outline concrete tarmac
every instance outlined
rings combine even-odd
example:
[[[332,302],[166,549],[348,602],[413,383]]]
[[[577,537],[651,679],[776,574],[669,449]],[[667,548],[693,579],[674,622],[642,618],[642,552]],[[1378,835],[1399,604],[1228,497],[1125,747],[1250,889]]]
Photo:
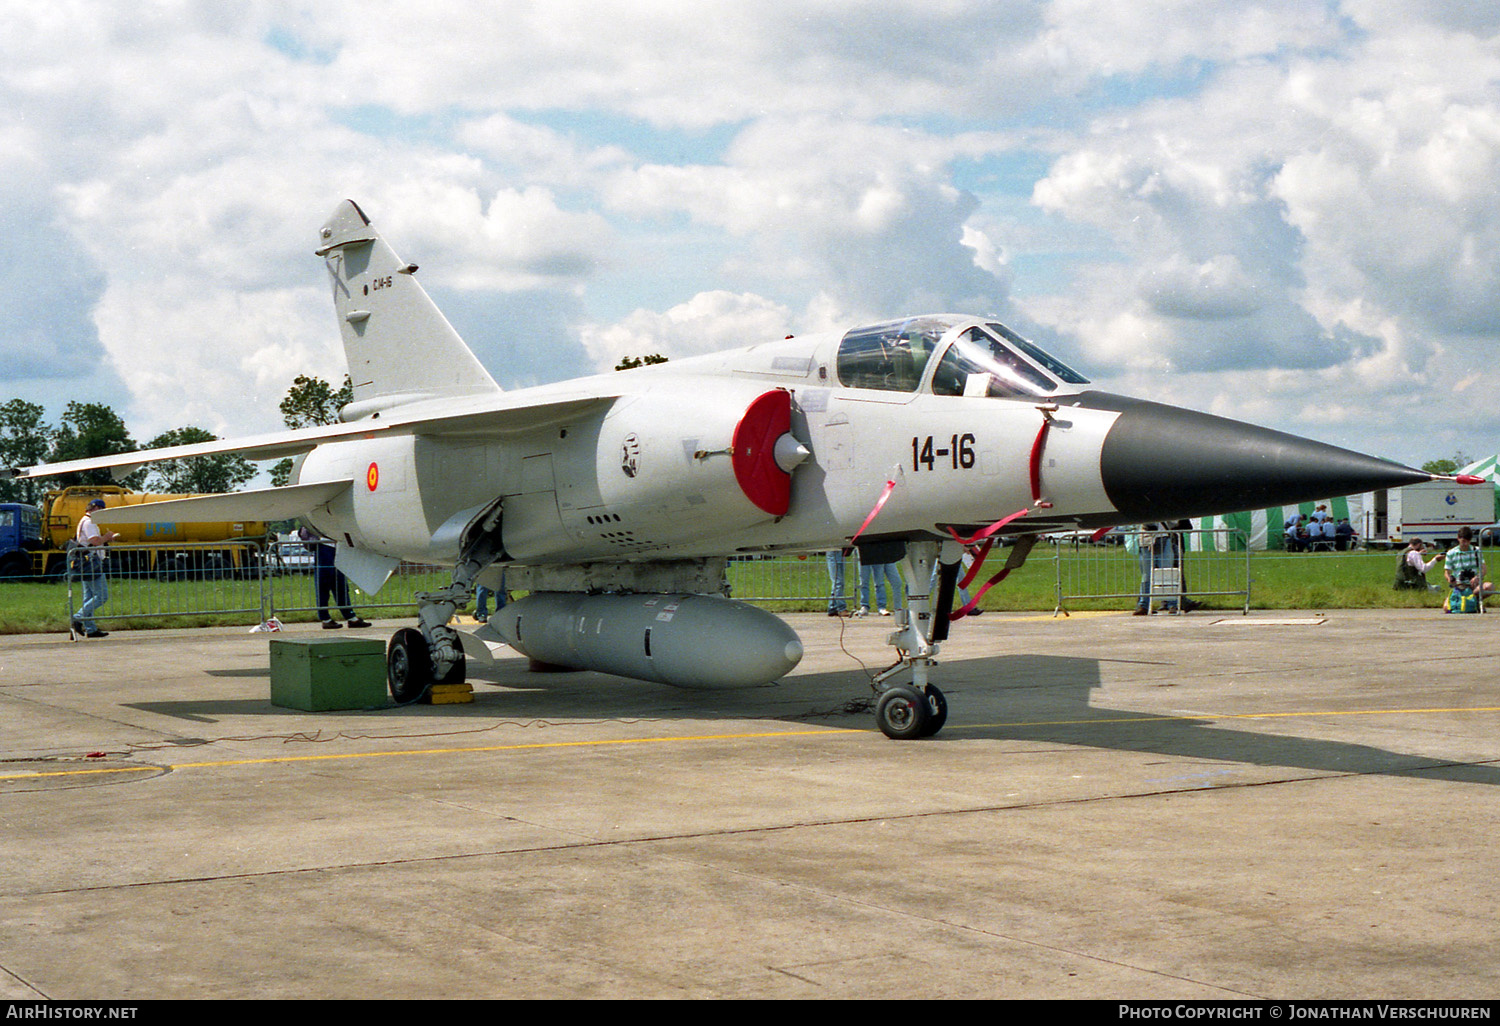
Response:
[[[309,714],[270,705],[267,636],[239,628],[121,633],[90,643],[38,635],[0,639],[0,810],[5,872],[0,884],[0,999],[298,998],[1496,998],[1500,992],[1497,814],[1500,810],[1500,616],[1443,616],[1435,610],[1167,615],[987,615],[958,624],[934,676],[949,697],[950,723],[935,739],[893,743],[874,728],[866,672],[889,663],[888,620],[790,616],[808,651],[799,669],[779,685],[703,694],[587,673],[533,674],[515,657],[488,671],[471,704]]]

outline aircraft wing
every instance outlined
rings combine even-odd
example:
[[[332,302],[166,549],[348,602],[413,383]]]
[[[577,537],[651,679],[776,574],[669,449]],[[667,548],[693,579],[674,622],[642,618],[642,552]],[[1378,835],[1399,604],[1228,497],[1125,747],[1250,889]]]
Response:
[[[306,452],[324,442],[367,434],[371,430],[362,424],[340,424],[329,426],[175,446],[159,449],[92,457],[29,467],[0,469],[0,478],[39,478],[107,468],[119,478],[149,463],[236,452],[252,460],[277,459]]]
[[[256,461],[278,459],[304,453],[324,443],[353,438],[371,438],[384,434],[418,434],[444,437],[497,438],[546,426],[614,402],[619,393],[566,395],[539,402],[526,402],[520,393],[506,393],[453,410],[454,402],[416,404],[408,411],[399,407],[354,422],[104,456],[19,468],[0,468],[0,479],[40,478],[91,470],[108,469],[118,478],[149,463],[231,453]]]
[[[350,480],[342,480],[126,505],[99,510],[94,515],[94,521],[104,526],[173,522],[210,522],[271,521],[298,517],[319,506],[336,498],[352,484]]]

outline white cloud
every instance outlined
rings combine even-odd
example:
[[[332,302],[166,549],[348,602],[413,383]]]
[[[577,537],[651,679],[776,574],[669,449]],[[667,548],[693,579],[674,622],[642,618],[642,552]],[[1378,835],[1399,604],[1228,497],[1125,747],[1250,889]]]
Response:
[[[542,182],[564,187],[596,187],[600,176],[630,165],[633,161],[631,153],[616,145],[589,146],[549,128],[525,123],[500,111],[466,123],[459,128],[458,139],[491,163],[524,182]]]
[[[356,98],[404,112],[420,112],[448,105],[480,109],[502,101],[513,110],[590,109],[623,114],[658,125],[701,127],[753,119],[772,111],[793,116],[833,111],[864,120],[899,113],[994,109],[1029,103],[1048,64],[1027,47],[1040,22],[1038,6],[1029,0],[898,0],[852,5],[840,0],[749,5],[734,0],[703,0],[686,17],[680,4],[661,1],[601,4],[580,0],[554,0],[548,4],[491,6],[437,0],[423,4],[382,8],[381,17],[367,17],[364,6],[331,3],[315,9],[316,25],[304,28],[316,49],[335,52],[328,72]]]
[[[797,271],[864,317],[893,316],[903,310],[936,310],[975,304],[988,311],[1002,303],[1008,286],[992,244],[983,251],[988,262],[974,259],[983,233],[967,223],[978,205],[974,197],[952,186],[946,165],[958,148],[954,143],[913,130],[823,119],[760,120],[736,136],[722,164],[710,166],[647,165],[615,176],[606,195],[613,209],[638,217],[667,216],[680,211],[701,222],[753,240],[764,273]]]
[[[329,294],[324,287],[246,291],[223,289],[204,290],[200,282],[190,277],[155,281],[149,293],[127,283],[108,287],[95,310],[99,333],[113,365],[135,398],[125,413],[133,435],[145,439],[170,428],[192,424],[220,434],[242,433],[247,425],[259,425],[268,430],[281,427],[277,406],[298,373],[308,373],[338,383],[345,371]]]
[[[1500,248],[1500,199],[1489,185],[1500,175],[1500,97],[1493,85],[1500,80],[1500,47],[1433,33],[1406,32],[1402,41],[1375,40],[1350,75],[1334,68],[1308,69],[1298,90],[1321,96],[1318,138],[1287,156],[1274,182],[1275,195],[1286,204],[1286,218],[1306,238],[1309,275],[1326,288],[1349,295],[1364,295],[1436,335],[1486,333],[1500,320],[1500,267],[1492,257]],[[1409,61],[1415,52],[1421,57],[1407,73],[1370,84],[1376,68],[1399,56]]]
[[[1334,43],[1339,33],[1336,16],[1323,4],[1297,0],[1263,0],[1251,3],[1204,3],[1199,0],[1137,0],[1126,5],[1109,0],[1054,0],[1046,6],[1046,45],[1072,65],[1088,68],[1093,74],[1112,75],[1138,73],[1156,66],[1170,67],[1184,61],[1201,62],[1237,61]]]
[[[640,309],[615,325],[588,325],[581,332],[583,344],[598,371],[611,369],[624,358],[657,354],[678,359],[775,340],[789,333],[793,318],[789,310],[761,296],[713,291],[700,294],[661,313]]]
[[[1053,325],[1077,334],[1091,354],[1120,365],[1195,369],[1336,367],[1391,348],[1391,332],[1374,329],[1391,318],[1402,319],[1406,375],[1420,371],[1426,347],[1411,339],[1485,333],[1500,317],[1500,268],[1481,255],[1500,245],[1500,202],[1489,191],[1500,157],[1500,109],[1492,84],[1500,74],[1494,44],[1408,27],[1399,35],[1367,38],[1339,54],[1227,69],[1207,88],[1188,98],[1157,102],[1098,124],[1059,158],[1035,191],[1036,202],[1052,213],[1093,224],[1111,233],[1130,260],[1095,267],[1086,297],[1048,304]]]
[[[560,210],[551,191],[537,186],[499,190],[487,200],[462,180],[410,179],[388,191],[383,201],[389,211],[379,215],[377,226],[402,253],[420,251],[434,278],[456,289],[510,292],[550,288],[575,290],[608,255],[612,242],[612,229],[600,215],[590,212],[577,213]],[[373,221],[378,213],[366,210]]]

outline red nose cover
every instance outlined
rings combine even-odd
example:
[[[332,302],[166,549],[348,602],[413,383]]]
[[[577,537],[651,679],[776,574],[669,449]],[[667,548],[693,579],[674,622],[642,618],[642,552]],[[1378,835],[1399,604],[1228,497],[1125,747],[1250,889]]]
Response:
[[[752,402],[736,426],[733,436],[732,464],[737,482],[746,496],[757,507],[775,517],[788,513],[790,498],[790,475],[776,464],[774,452],[776,441],[790,430],[790,392],[778,389],[764,393]]]

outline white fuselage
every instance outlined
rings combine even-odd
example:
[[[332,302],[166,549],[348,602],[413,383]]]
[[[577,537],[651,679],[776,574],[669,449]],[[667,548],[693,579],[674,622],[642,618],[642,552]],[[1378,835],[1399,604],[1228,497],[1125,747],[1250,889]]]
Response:
[[[497,499],[503,499],[502,534],[507,555],[518,564],[677,559],[773,549],[818,549],[847,544],[892,480],[890,499],[866,531],[866,536],[934,534],[939,524],[985,524],[1033,504],[1032,453],[1049,401],[844,388],[836,384],[833,366],[839,335],[794,339],[658,366],[468,400],[478,414],[488,405],[545,402],[590,394],[616,397],[546,425],[497,438],[398,434],[324,444],[307,455],[298,482],[353,480],[352,489],[308,517],[317,528],[346,544],[392,557],[437,562],[454,561],[463,528]],[[1060,395],[1038,461],[1040,497],[1052,502],[1049,520],[1111,511],[1100,477],[1100,447],[1117,413],[1069,407],[1067,394]],[[778,388],[791,394],[791,433],[812,455],[791,471],[789,506],[781,517],[766,513],[747,497],[730,464],[735,426],[756,397]]]

